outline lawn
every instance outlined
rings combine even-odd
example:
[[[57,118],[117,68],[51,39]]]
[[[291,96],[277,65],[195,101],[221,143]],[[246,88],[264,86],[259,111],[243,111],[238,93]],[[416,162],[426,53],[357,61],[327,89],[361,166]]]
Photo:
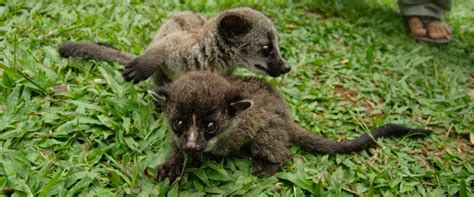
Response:
[[[0,0],[0,196],[49,196],[53,195],[110,196],[136,195],[141,196],[232,195],[264,196],[345,195],[388,195],[468,196],[474,193],[474,4],[470,1],[455,1],[454,11],[449,13],[446,19],[453,28],[454,38],[450,45],[438,46],[417,42],[406,35],[394,0],[360,1],[340,0],[302,1],[246,0],[241,2],[193,0],[175,1],[164,0],[147,3],[124,1],[91,1],[27,3],[20,1]],[[435,133],[422,139],[402,138],[379,139],[375,147],[351,154],[330,156],[310,153],[296,146],[291,147],[293,156],[275,176],[259,179],[251,174],[249,159],[245,157],[206,162],[200,167],[186,169],[179,182],[166,181],[158,183],[143,174],[145,168],[151,170],[166,159],[171,147],[170,131],[162,115],[155,112],[151,97],[147,92],[153,85],[150,80],[138,85],[125,82],[121,76],[122,65],[103,62],[65,59],[58,55],[57,46],[67,40],[106,41],[124,51],[140,54],[150,41],[154,32],[168,15],[184,10],[193,10],[209,17],[224,9],[245,5],[262,11],[274,21],[280,33],[280,47],[283,55],[292,67],[292,71],[286,76],[276,79],[259,75],[269,81],[284,93],[297,122],[315,133],[336,140],[351,139],[380,124],[392,122],[433,129]],[[245,70],[238,70],[235,75],[255,75]]]

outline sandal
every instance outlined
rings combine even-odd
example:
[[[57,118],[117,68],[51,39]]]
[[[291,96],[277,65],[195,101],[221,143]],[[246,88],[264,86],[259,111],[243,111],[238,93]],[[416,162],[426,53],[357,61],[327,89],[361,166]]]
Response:
[[[431,22],[438,21],[442,21],[439,19],[434,17],[424,16],[404,16],[403,19],[405,29],[410,35],[411,36],[417,40],[418,40],[430,43],[439,44],[446,44],[450,42],[452,38],[450,37],[452,36],[448,36],[444,38],[439,39],[435,39],[428,37],[429,33],[428,26]],[[421,37],[414,35],[411,29],[410,30],[409,22],[412,17],[416,17],[420,19],[423,25],[423,26],[427,31],[427,36]]]

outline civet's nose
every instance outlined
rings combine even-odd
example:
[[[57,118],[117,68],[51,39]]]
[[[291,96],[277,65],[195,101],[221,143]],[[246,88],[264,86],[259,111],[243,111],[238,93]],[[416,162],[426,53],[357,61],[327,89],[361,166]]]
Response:
[[[282,72],[285,73],[287,73],[291,71],[291,68],[287,63],[283,61],[282,64],[281,69],[282,67]]]
[[[199,151],[200,150],[200,146],[198,145],[194,142],[188,142],[185,144],[184,151],[186,151],[188,153],[195,153]]]

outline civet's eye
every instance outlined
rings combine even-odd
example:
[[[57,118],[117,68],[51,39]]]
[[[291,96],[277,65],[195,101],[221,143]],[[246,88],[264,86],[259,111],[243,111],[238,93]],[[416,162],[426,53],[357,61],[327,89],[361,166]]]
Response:
[[[173,120],[172,123],[172,127],[174,131],[178,133],[183,131],[184,129],[184,122],[181,120]]]
[[[210,134],[214,134],[217,130],[218,126],[217,127],[217,123],[210,121],[212,122],[208,122],[208,125],[207,123],[205,130],[206,128],[206,132]]]
[[[273,50],[273,48],[272,44],[266,44],[268,45],[264,45],[262,48],[262,51],[263,55],[267,57],[270,56]]]

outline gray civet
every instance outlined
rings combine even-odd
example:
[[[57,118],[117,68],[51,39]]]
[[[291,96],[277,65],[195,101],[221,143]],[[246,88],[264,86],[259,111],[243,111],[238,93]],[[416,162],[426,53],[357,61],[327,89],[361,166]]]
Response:
[[[290,67],[280,55],[278,44],[278,33],[271,20],[259,12],[250,8],[243,7],[226,10],[208,20],[194,12],[180,12],[169,17],[161,26],[156,33],[152,41],[142,55],[136,57],[118,51],[113,47],[102,44],[97,44],[86,42],[67,42],[58,47],[62,57],[81,57],[87,59],[95,59],[107,61],[118,62],[125,65],[123,75],[127,81],[139,82],[155,74],[154,80],[157,85],[168,83],[184,73],[189,71],[204,70],[216,72],[222,75],[229,75],[235,67],[242,66],[253,71],[266,73],[272,76],[277,77],[290,71]]]

